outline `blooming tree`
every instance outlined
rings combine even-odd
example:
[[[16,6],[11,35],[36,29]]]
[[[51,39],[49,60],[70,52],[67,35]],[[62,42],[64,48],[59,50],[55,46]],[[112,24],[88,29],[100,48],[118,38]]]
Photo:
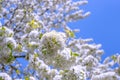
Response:
[[[75,37],[75,33],[79,31],[78,29],[70,29],[70,28],[67,24],[74,21],[85,18],[86,17],[91,13],[89,12],[85,12],[79,8],[83,5],[87,3],[89,3],[85,0],[75,0],[77,1],[71,0],[0,0],[0,80],[119,80],[120,78],[120,70],[119,66],[120,62],[120,55],[118,54],[108,57],[101,64],[101,56],[104,52],[101,48],[101,44],[97,44],[90,42],[93,40],[91,39],[87,39],[77,38]],[[27,62],[25,63],[21,63],[22,61]],[[113,66],[118,65],[115,67]]]

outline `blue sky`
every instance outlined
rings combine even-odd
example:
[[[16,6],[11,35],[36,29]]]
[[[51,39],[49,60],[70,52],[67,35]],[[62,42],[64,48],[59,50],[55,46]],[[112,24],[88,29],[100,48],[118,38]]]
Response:
[[[104,58],[111,55],[116,53],[120,53],[120,0],[88,0],[89,2],[88,4],[83,7],[85,11],[90,11],[91,13],[91,15],[83,20],[80,20],[69,25],[75,28],[79,28],[80,29],[80,33],[77,36],[84,38],[93,38],[95,43],[101,43],[102,45],[102,49],[104,49],[105,53],[103,56],[103,58]]]

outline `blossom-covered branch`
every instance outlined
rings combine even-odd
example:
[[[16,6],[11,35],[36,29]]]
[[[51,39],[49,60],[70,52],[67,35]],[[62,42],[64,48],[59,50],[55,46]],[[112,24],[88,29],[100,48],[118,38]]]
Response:
[[[120,67],[119,69],[120,61],[120,55],[118,54],[108,57],[101,64],[101,57],[104,52],[101,48],[101,44],[98,44],[92,43],[93,39],[87,39],[77,38],[75,37],[75,33],[79,31],[78,29],[71,29],[67,24],[74,21],[85,18],[89,16],[90,12],[85,12],[84,10],[80,9],[80,5],[81,7],[89,2],[85,0],[75,0],[77,1],[71,0],[0,0],[0,80],[18,80],[22,79],[29,80],[119,80],[120,78]]]

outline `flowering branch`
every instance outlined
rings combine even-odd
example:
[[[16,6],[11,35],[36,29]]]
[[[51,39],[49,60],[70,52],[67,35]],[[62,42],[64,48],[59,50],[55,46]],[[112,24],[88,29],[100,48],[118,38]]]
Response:
[[[76,0],[78,1],[70,0],[0,0],[0,17],[3,21],[2,23],[0,20],[0,76],[0,80],[4,79],[5,80],[21,79],[30,80],[41,80],[39,79],[46,80],[91,80],[119,80],[120,78],[120,71],[119,67],[120,63],[120,55],[118,54],[108,57],[101,64],[101,57],[104,52],[101,48],[101,44],[98,44],[92,43],[93,39],[87,39],[77,38],[75,37],[75,33],[80,31],[77,29],[71,29],[67,24],[74,21],[85,18],[89,16],[90,12],[85,12],[79,8],[79,7],[88,3],[88,1],[84,0]],[[113,66],[118,65],[115,67]]]

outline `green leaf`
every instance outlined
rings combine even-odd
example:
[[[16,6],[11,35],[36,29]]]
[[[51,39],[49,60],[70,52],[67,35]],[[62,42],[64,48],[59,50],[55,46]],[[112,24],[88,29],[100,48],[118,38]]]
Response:
[[[69,72],[69,70],[64,70],[65,73]]]
[[[43,35],[42,33],[40,34],[39,35],[39,39],[41,39]]]
[[[38,55],[36,52],[34,55],[35,58],[39,56]]]
[[[27,77],[26,75],[25,80],[30,80],[28,76]]]
[[[51,47],[50,42],[47,42],[47,45],[50,50],[52,46]]]
[[[43,27],[40,25],[42,24],[40,24],[35,20],[34,19],[29,22],[27,23],[34,29]]]
[[[46,55],[47,54],[47,50],[46,49],[42,49],[42,53]]]
[[[70,53],[71,57],[72,55],[72,50]]]
[[[15,71],[17,72],[15,73],[20,74],[20,71],[18,70]]]
[[[22,45],[20,44],[19,43],[16,49],[17,50],[20,52],[22,52]]]
[[[5,27],[2,27],[2,30],[5,31],[6,30]]]
[[[0,52],[2,50],[2,46],[0,46]]]
[[[117,60],[117,58],[114,54],[113,56],[110,57],[115,61]]]
[[[12,37],[13,36],[12,32],[10,35],[9,33],[9,37]]]
[[[66,33],[71,37],[75,37],[75,36],[74,32],[69,30],[65,30]]]
[[[70,54],[70,55],[74,57],[78,57],[79,55],[79,54],[71,51]]]
[[[5,28],[3,27],[1,28],[0,29],[0,36],[3,36],[5,32]]]
[[[9,44],[8,42],[7,47],[11,50],[12,50],[12,46],[13,47],[10,42]]]
[[[75,57],[79,56],[79,54],[77,53],[73,53],[74,58]]]
[[[15,58],[14,57],[12,54],[12,50],[9,57],[6,61],[8,62],[6,63],[8,63],[12,62]]]
[[[1,76],[0,79],[0,80],[4,80]]]
[[[62,75],[67,73],[68,72],[70,71],[68,70],[62,70],[64,71],[60,71],[61,76]]]
[[[2,0],[0,0],[0,3],[4,1]]]
[[[59,45],[55,37],[54,38],[53,36],[52,41],[55,45],[60,46],[60,43]]]

